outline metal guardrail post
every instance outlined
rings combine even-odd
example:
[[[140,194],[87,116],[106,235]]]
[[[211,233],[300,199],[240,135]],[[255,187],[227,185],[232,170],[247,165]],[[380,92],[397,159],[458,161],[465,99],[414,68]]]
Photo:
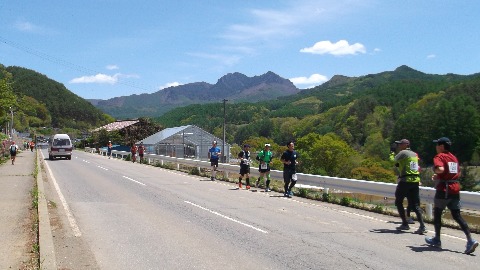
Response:
[[[428,219],[432,219],[433,215],[432,214],[433,210],[432,212],[433,207],[432,204],[431,205],[430,203],[426,205],[426,216]]]

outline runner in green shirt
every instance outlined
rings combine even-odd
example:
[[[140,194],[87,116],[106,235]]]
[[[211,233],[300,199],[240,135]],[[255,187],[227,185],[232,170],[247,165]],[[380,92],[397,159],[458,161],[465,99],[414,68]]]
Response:
[[[257,156],[257,160],[261,161],[260,162],[259,168],[260,176],[256,182],[256,188],[258,188],[260,182],[260,180],[261,182],[266,174],[265,192],[269,192],[270,190],[269,186],[270,182],[270,163],[272,159],[272,152],[270,151],[270,147],[271,145],[267,143],[264,147],[264,150],[260,151],[258,155]]]

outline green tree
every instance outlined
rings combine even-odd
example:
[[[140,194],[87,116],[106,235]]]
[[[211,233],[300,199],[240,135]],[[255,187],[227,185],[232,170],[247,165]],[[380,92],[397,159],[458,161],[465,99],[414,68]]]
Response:
[[[330,133],[323,136],[320,136],[316,134],[310,134],[298,140],[298,148],[301,154],[304,172],[316,174],[323,172],[330,176],[345,177],[349,177],[353,168],[357,167],[361,159],[357,152],[349,146],[346,142],[342,140],[335,134]]]

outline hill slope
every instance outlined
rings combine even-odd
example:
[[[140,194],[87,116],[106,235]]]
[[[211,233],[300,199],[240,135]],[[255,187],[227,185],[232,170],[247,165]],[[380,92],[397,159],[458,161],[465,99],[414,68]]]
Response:
[[[51,116],[52,122],[52,126],[60,128],[68,127],[80,129],[87,129],[91,127],[99,126],[107,122],[113,120],[98,109],[94,107],[91,103],[69,91],[64,85],[50,79],[44,75],[34,71],[20,67],[12,66],[5,69],[13,75],[13,90],[16,95],[33,97],[36,100],[44,104]]]

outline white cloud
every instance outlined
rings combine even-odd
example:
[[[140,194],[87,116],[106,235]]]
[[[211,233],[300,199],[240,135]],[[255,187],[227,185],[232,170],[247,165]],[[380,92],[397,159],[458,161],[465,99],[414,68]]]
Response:
[[[92,76],[84,76],[70,80],[70,83],[96,83],[103,84],[105,83],[110,84],[114,84],[118,82],[118,76],[115,75],[113,76],[108,75],[100,73]]]
[[[120,68],[116,65],[107,65],[106,68],[108,70],[117,70]]]
[[[113,75],[108,75],[100,73],[92,76],[84,76],[70,80],[69,83],[88,83],[109,84],[113,84],[111,85],[118,83],[119,79],[122,78],[136,78],[140,77],[138,75],[134,75],[122,74],[118,73]]]
[[[431,59],[436,58],[436,55],[434,54],[429,54],[431,55],[427,55],[427,59]]]
[[[172,83],[167,83],[159,88],[161,90],[169,87],[173,87],[177,86],[182,85],[181,83],[177,82],[170,82]]]
[[[300,85],[304,85],[308,84],[309,85],[314,85],[309,87],[312,87],[316,85],[319,85],[329,80],[328,79],[326,76],[319,74],[313,74],[309,76],[311,77],[300,77],[290,78],[289,80],[294,84],[297,86]]]
[[[19,31],[32,33],[39,34],[44,34],[51,35],[56,33],[55,31],[46,28],[21,19],[18,19],[14,24],[15,29],[19,30]]]
[[[339,42],[333,43],[329,41],[321,41],[316,43],[311,47],[301,49],[300,52],[306,53],[319,54],[329,54],[337,56],[348,55],[355,55],[359,53],[366,54],[366,49],[364,45],[357,43],[351,45],[345,40],[340,40]]]
[[[29,22],[21,21],[17,21],[15,24],[15,26],[18,30],[28,32],[33,32],[40,28],[36,26]]]

